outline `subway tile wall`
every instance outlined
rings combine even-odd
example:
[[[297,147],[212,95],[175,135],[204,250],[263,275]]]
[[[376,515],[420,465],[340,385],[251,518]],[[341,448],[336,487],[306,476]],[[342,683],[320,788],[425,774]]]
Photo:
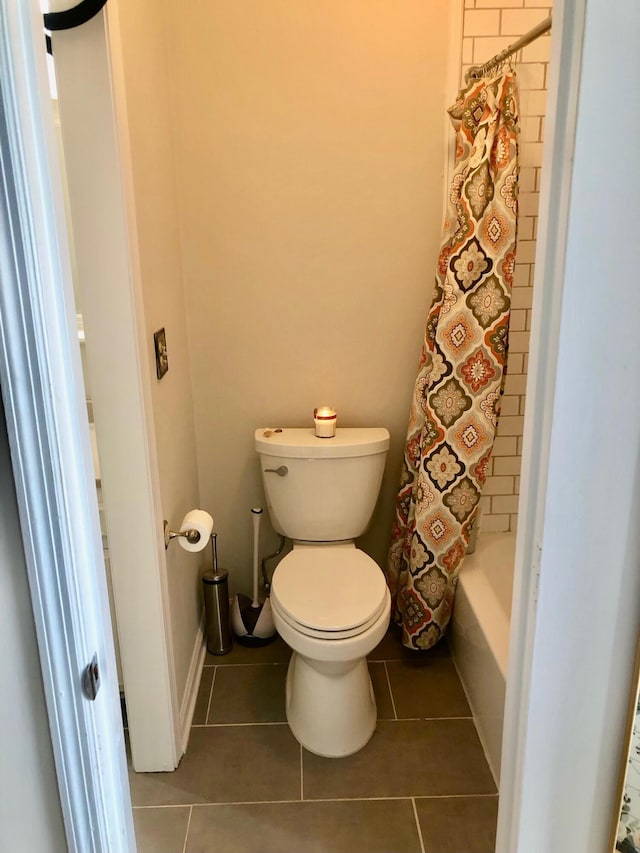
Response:
[[[510,347],[501,413],[489,474],[481,501],[480,531],[503,532],[516,530],[530,330],[531,326],[532,292],[549,64],[550,38],[546,34],[517,53],[514,57],[520,92],[520,129],[519,150],[520,158],[518,239],[510,327]],[[483,63],[535,26],[551,13],[551,6],[538,0],[464,0],[461,83],[467,70],[471,65]]]

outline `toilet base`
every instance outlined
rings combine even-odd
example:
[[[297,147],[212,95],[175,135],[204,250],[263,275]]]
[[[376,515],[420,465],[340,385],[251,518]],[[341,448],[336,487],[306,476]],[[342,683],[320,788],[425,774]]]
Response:
[[[294,651],[289,664],[286,689],[286,714],[291,731],[304,748],[320,756],[335,758],[350,755],[360,750],[370,739],[376,727],[377,709],[366,658],[347,661],[325,661],[311,660]]]
[[[310,751],[323,757],[338,758],[352,754],[364,747],[375,731],[377,710],[366,657],[382,639],[389,625],[391,599],[386,587],[384,609],[378,619],[363,632],[351,637],[336,639],[318,638],[302,633],[289,623],[280,612],[276,600],[272,600],[274,621],[279,634],[293,651],[287,675],[286,698],[286,714],[291,731],[299,742]]]

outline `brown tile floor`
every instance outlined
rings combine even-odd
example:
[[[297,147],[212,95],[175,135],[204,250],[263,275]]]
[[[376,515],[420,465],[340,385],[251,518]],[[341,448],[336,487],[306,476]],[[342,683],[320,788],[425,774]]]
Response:
[[[423,654],[405,650],[391,631],[368,658],[378,709],[378,726],[370,743],[356,755],[341,759],[323,759],[306,751],[294,740],[285,721],[284,688],[290,650],[280,640],[262,649],[249,649],[236,645],[230,655],[206,658],[188,751],[174,773],[130,774],[138,853],[356,853],[494,853],[497,795],[457,674],[445,646]]]

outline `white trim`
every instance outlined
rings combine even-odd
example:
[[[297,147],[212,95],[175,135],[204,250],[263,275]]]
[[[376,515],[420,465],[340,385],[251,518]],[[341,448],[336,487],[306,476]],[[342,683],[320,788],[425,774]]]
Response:
[[[186,753],[199,688],[206,656],[205,615],[204,609],[195,640],[180,711],[180,718],[182,754]]]
[[[457,0],[449,5],[449,44],[447,70],[445,77],[446,84],[443,103],[444,122],[443,126],[444,140],[444,173],[441,226],[444,227],[444,222],[448,209],[450,188],[455,170],[456,137],[448,110],[455,101],[460,88],[460,77],[462,64],[464,8],[463,0]]]
[[[42,41],[42,20],[35,5],[0,0],[0,79],[2,111],[0,134],[4,204],[0,204],[2,284],[0,291],[0,373],[51,735],[69,850],[80,853],[135,850],[113,644],[109,625],[108,606],[88,427],[84,400],[61,186],[55,144],[53,119]],[[80,674],[96,651],[103,684],[95,702],[83,697]]]
[[[635,0],[621,0],[614,8],[600,3],[586,3],[583,28],[567,36],[567,59],[573,50],[582,51],[578,100],[575,144],[563,166],[572,173],[570,215],[566,235],[560,340],[557,367],[533,655],[527,698],[528,712],[520,785],[519,831],[510,849],[525,853],[572,848],[587,853],[600,853],[608,847],[619,768],[619,753],[632,694],[633,667],[640,624],[640,479],[638,468],[640,445],[640,349],[637,344],[640,292],[630,272],[640,265],[637,225],[640,220],[640,196],[630,190],[640,183],[640,166],[635,158],[602,159],[613,141],[639,138],[640,112],[632,107],[640,36],[640,8]],[[561,92],[567,90],[571,67],[558,68]],[[575,9],[563,8],[563,22],[574,21]]]
[[[521,477],[522,489],[518,510],[519,522],[516,546],[514,587],[501,770],[501,780],[496,853],[513,853],[518,843],[522,797],[523,766],[525,761],[530,687],[534,647],[538,583],[544,519],[559,343],[567,231],[571,197],[571,163],[574,151],[582,54],[582,38],[586,0],[569,3],[559,0],[554,7],[551,61],[537,241],[532,323]]]

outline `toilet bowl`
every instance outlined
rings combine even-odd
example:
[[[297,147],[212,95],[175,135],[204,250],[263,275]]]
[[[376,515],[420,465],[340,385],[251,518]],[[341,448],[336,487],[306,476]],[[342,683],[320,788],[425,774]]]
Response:
[[[365,532],[375,507],[383,475],[390,435],[385,428],[337,429],[334,437],[319,437],[310,429],[256,429],[255,446],[260,456],[262,477],[270,519],[276,532],[293,540],[294,548],[276,567],[271,584],[271,607],[276,630],[293,651],[287,676],[286,701],[287,720],[294,735],[307,750],[326,757],[342,757],[356,752],[366,744],[375,730],[377,711],[366,658],[386,633],[390,616],[390,597],[381,568],[367,555],[355,547],[355,540]]]
[[[274,574],[271,589],[272,612],[277,630],[293,651],[287,676],[286,695],[287,720],[294,736],[308,750],[324,757],[342,757],[358,751],[369,741],[375,729],[377,716],[376,705],[365,656],[380,642],[388,627],[390,614],[390,595],[380,569],[372,559],[354,547],[325,545],[318,547],[297,547],[281,561]]]

